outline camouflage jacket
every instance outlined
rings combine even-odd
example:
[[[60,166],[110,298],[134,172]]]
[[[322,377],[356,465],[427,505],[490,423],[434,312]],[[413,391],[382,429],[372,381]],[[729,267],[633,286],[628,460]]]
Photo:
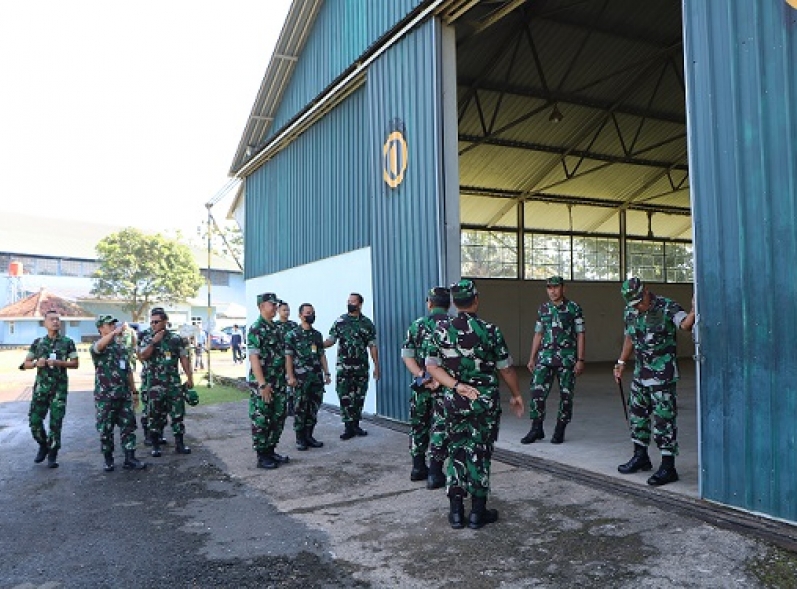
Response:
[[[27,360],[37,360],[41,358],[48,359],[54,353],[57,360],[66,360],[73,359],[78,357],[74,341],[67,336],[59,335],[54,339],[46,336],[36,339],[31,345],[26,356]],[[67,392],[68,388],[68,382],[67,369],[63,367],[45,367],[37,369],[34,391],[38,393]]]
[[[336,365],[338,370],[349,371],[367,372],[369,367],[368,348],[376,345],[376,331],[373,322],[367,317],[361,314],[357,316],[345,314],[337,319],[329,331],[329,337],[337,341],[338,345]]]
[[[296,329],[299,325],[295,321],[288,319],[287,321],[283,322],[277,320],[273,322],[281,332],[284,340],[288,333]]]
[[[260,316],[247,332],[247,346],[249,353],[257,355],[266,382],[277,388],[285,387],[285,354],[284,337],[281,329],[277,326],[277,322],[267,320]],[[256,378],[250,367],[249,382],[256,382]]]
[[[179,372],[180,358],[188,356],[188,349],[184,339],[177,333],[167,329],[163,339],[155,345],[153,353],[146,361],[146,372],[147,388],[152,389],[157,387],[164,388],[169,388],[181,385]],[[139,348],[140,352],[148,347],[154,336],[153,331],[146,331],[141,338]]]
[[[95,367],[95,387],[94,394],[95,400],[102,400],[124,398],[129,398],[131,393],[128,379],[132,367],[129,360],[129,351],[124,342],[119,342],[116,338],[101,352],[97,351],[96,342],[91,348],[91,357]]]
[[[634,346],[635,356],[635,367],[634,376],[645,386],[652,386],[668,384],[677,381],[679,376],[676,358],[676,331],[686,316],[684,309],[677,302],[650,293],[652,304],[646,312],[640,312],[631,307],[626,308],[624,317],[625,325],[625,332],[630,338]]]
[[[572,368],[575,364],[577,359],[577,335],[586,331],[581,307],[573,301],[564,299],[560,305],[556,305],[550,301],[543,303],[538,310],[538,317],[535,327],[535,333],[541,334],[541,341],[537,361],[541,365]]]
[[[437,327],[432,334],[430,343],[426,349],[427,354],[426,365],[439,365],[450,375],[456,379],[479,389],[481,394],[498,397],[498,370],[512,366],[512,359],[502,333],[498,327],[482,320],[474,314],[459,311],[457,316]]]
[[[401,354],[402,358],[414,358],[419,365],[423,367],[427,356],[426,349],[429,345],[431,336],[437,326],[450,320],[450,317],[444,309],[438,308],[433,308],[429,315],[416,319],[409,327],[402,345]]]
[[[299,326],[286,334],[285,341],[285,354],[292,357],[294,374],[298,381],[314,380],[323,381],[323,367],[320,360],[324,355],[323,338],[322,334],[313,328],[306,330]]]

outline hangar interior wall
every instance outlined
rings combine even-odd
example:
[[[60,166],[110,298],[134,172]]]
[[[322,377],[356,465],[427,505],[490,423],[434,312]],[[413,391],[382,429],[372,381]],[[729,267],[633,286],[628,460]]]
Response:
[[[790,520],[797,521],[797,479],[794,475],[797,402],[797,348],[792,344],[797,317],[794,303],[797,287],[797,229],[797,112],[797,11],[784,2],[684,2],[689,126],[699,319],[698,346],[703,359],[699,370],[702,495],[709,499]]]

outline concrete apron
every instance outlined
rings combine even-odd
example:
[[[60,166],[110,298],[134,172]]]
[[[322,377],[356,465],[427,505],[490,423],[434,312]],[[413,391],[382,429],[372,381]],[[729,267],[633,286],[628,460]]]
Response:
[[[508,389],[502,384],[503,415],[497,448],[585,470],[597,474],[648,487],[646,481],[660,464],[660,454],[652,440],[649,451],[654,470],[627,475],[620,474],[617,470],[618,465],[626,462],[634,452],[623,410],[618,387],[612,376],[613,363],[590,363],[576,382],[572,422],[567,426],[564,444],[557,445],[549,443],[556,423],[559,400],[558,384],[554,384],[546,404],[545,439],[528,445],[521,444],[520,439],[531,429],[528,412],[530,396],[529,388],[530,374],[526,368],[517,368],[524,405],[524,415],[521,420],[515,416],[510,407]],[[698,498],[698,454],[695,369],[692,360],[683,359],[678,363],[681,375],[677,388],[679,456],[675,460],[680,480],[660,488],[665,491],[694,498]],[[625,397],[627,402],[633,368],[632,364],[627,368],[623,384]]]

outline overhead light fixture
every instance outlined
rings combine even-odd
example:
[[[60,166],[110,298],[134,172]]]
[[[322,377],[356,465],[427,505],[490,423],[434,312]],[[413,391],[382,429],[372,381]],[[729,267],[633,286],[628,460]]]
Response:
[[[553,123],[558,123],[562,121],[564,117],[560,110],[558,108],[558,103],[554,103],[553,108],[549,117],[549,121]]]

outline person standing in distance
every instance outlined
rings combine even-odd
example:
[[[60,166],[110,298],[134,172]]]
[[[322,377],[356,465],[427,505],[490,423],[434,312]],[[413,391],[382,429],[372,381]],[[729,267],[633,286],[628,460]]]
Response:
[[[316,319],[314,307],[306,302],[299,307],[300,326],[286,334],[285,343],[285,361],[288,386],[293,388],[295,399],[294,429],[296,434],[296,445],[298,450],[306,451],[308,447],[319,448],[323,446],[313,435],[319,409],[323,399],[324,385],[331,382],[330,375],[323,345],[323,335],[312,327]]]
[[[368,351],[373,362],[373,378],[379,380],[379,366],[375,327],[372,321],[361,313],[364,298],[358,293],[350,293],[347,302],[347,314],[341,315],[330,329],[328,338],[324,342],[324,348],[331,347],[337,340],[338,344],[336,367],[336,391],[339,398],[344,431],[339,438],[343,440],[348,440],[356,436],[366,436],[368,432],[360,427],[360,422],[368,385],[369,375]]]
[[[96,426],[100,435],[101,449],[105,460],[104,471],[109,472],[114,471],[114,427],[118,425],[125,457],[123,469],[143,470],[147,465],[136,458],[136,424],[135,407],[140,403],[135,384],[133,367],[130,362],[130,352],[125,342],[125,332],[129,330],[125,323],[118,325],[118,320],[110,315],[100,315],[95,323],[101,338],[93,344],[90,351],[95,368],[95,384],[94,395],[96,411]]]
[[[148,416],[152,445],[151,456],[156,457],[161,456],[160,446],[162,442],[163,431],[167,423],[167,415],[171,420],[172,429],[175,439],[175,454],[191,454],[191,449],[184,444],[185,424],[185,401],[180,380],[179,368],[181,365],[186,377],[185,386],[190,389],[194,387],[192,370],[187,344],[181,336],[167,327],[168,316],[163,308],[158,307],[152,310],[150,318],[150,331],[142,337],[140,344],[140,358],[147,363],[149,401]]]
[[[472,508],[467,526],[475,530],[498,520],[498,510],[486,508],[490,485],[491,454],[498,436],[501,410],[498,375],[502,378],[510,390],[510,404],[518,417],[523,415],[523,402],[512,360],[504,338],[499,328],[478,318],[476,314],[479,306],[478,292],[472,280],[461,280],[450,288],[457,315],[448,322],[438,326],[433,333],[427,350],[426,367],[431,376],[444,387],[445,405],[449,436],[448,495],[450,502],[449,522],[452,528],[461,529],[465,526],[463,501],[468,494],[472,496]]]
[[[37,373],[29,410],[29,424],[33,437],[39,445],[39,450],[33,462],[40,463],[47,457],[49,468],[58,468],[57,455],[61,447],[61,432],[66,409],[68,389],[68,380],[67,369],[76,369],[80,365],[74,341],[70,338],[60,334],[61,320],[58,311],[50,310],[44,314],[44,326],[47,331],[47,336],[34,340],[30,347],[23,364],[25,369],[36,369]],[[43,423],[49,412],[49,435],[45,429]]]
[[[198,324],[195,339],[195,357],[194,370],[205,369],[204,361],[204,357],[207,347],[207,339],[208,337],[206,331]]]
[[[257,468],[274,469],[283,464],[289,462],[289,457],[278,454],[275,450],[282,433],[286,416],[285,346],[282,332],[274,320],[279,300],[275,293],[265,293],[257,296],[257,304],[260,315],[248,331],[247,344],[250,361],[249,383],[250,387],[249,413],[254,449],[257,455]]]
[[[243,363],[243,358],[242,349],[243,339],[242,332],[237,324],[233,326],[231,333],[231,341],[232,355],[234,364]]]
[[[409,327],[401,350],[402,360],[414,379],[410,388],[410,453],[413,463],[410,475],[410,481],[427,480],[427,489],[442,488],[445,484],[445,477],[442,470],[446,457],[446,436],[444,402],[442,389],[425,370],[426,349],[431,335],[437,326],[449,321],[450,292],[448,288],[437,286],[428,291],[426,301],[429,314],[415,320]],[[427,448],[430,456],[429,466],[426,465]]]
[[[275,322],[283,337],[283,342],[288,333],[299,325],[294,321],[289,319],[290,315],[290,306],[285,300],[279,300],[277,308],[277,319]],[[295,408],[295,393],[291,385],[287,385],[286,392],[287,403],[286,416],[294,416]]]
[[[532,374],[530,411],[531,429],[520,441],[525,445],[545,438],[543,427],[546,411],[546,401],[555,379],[559,382],[560,401],[555,430],[550,442],[556,444],[563,443],[565,428],[572,418],[573,401],[576,376],[582,375],[585,365],[585,328],[582,310],[578,304],[566,298],[564,279],[560,276],[552,276],[547,279],[546,288],[549,300],[540,306],[527,367]]]
[[[692,331],[695,321],[694,304],[688,314],[676,301],[653,294],[638,277],[632,277],[622,284],[621,293],[626,303],[624,316],[625,336],[623,347],[613,371],[615,380],[620,382],[626,364],[634,353],[635,367],[628,400],[631,436],[634,446],[633,457],[627,462],[618,466],[618,471],[623,474],[652,470],[652,465],[648,453],[651,434],[663,457],[660,467],[647,481],[648,485],[659,486],[679,480],[674,461],[678,453],[676,416],[677,412],[676,384],[679,377],[676,349],[676,329]]]

